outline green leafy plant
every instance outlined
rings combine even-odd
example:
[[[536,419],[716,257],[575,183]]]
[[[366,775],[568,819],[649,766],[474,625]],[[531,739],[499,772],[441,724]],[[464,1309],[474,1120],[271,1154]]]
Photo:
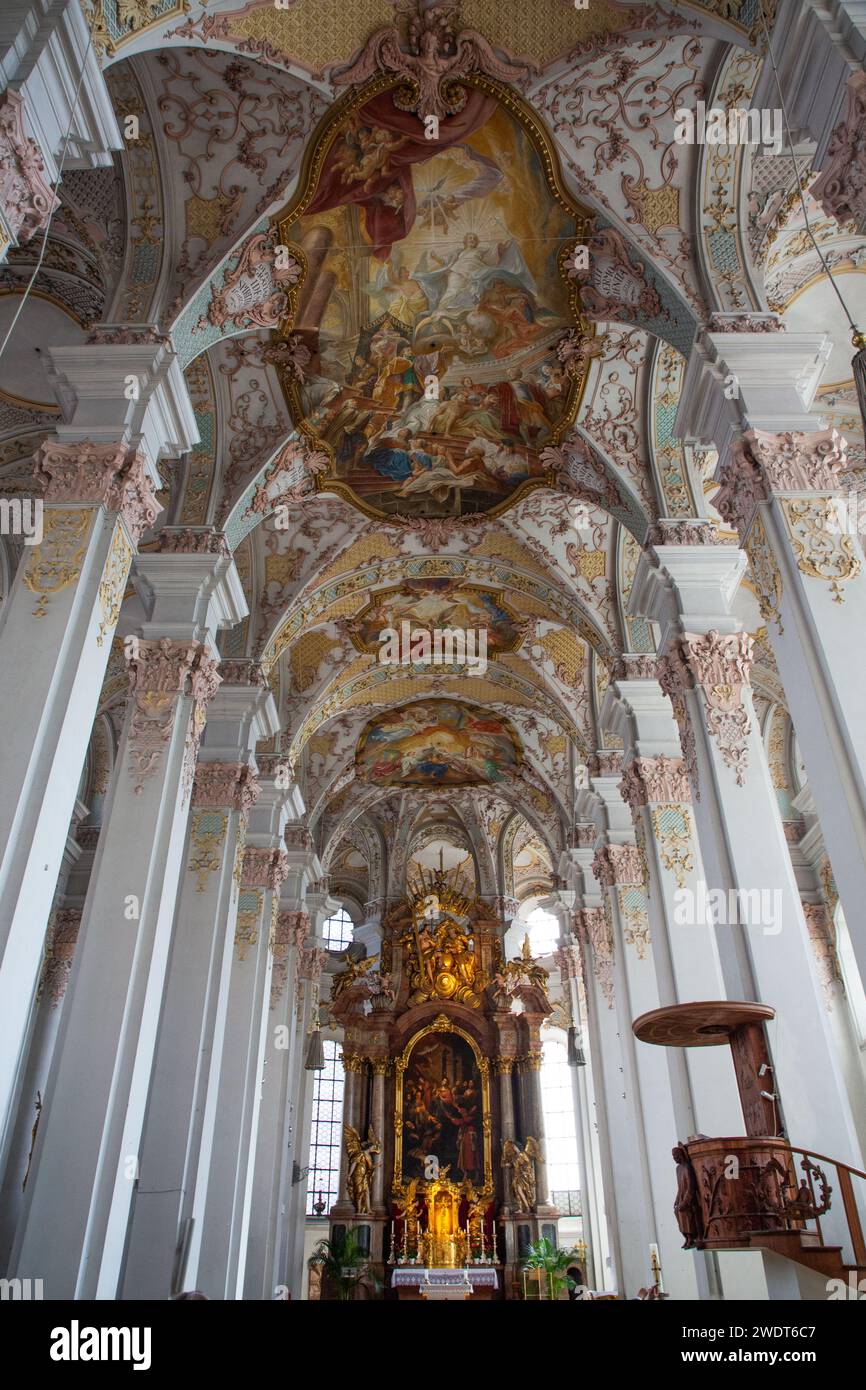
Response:
[[[337,1299],[341,1301],[351,1301],[356,1288],[367,1272],[368,1259],[360,1244],[356,1230],[352,1228],[336,1228],[330,1236],[320,1239],[308,1261],[309,1266],[319,1267],[322,1275],[323,1286],[337,1290]]]
[[[571,1289],[577,1286],[567,1271],[578,1259],[577,1249],[556,1248],[548,1238],[542,1236],[538,1241],[528,1246],[526,1254],[522,1262],[525,1269],[539,1270],[546,1273],[552,1298],[558,1299],[564,1289]]]

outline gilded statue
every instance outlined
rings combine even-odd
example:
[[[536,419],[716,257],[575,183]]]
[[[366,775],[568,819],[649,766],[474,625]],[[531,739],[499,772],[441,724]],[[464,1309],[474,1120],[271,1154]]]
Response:
[[[433,998],[449,999],[475,1007],[480,1007],[480,997],[475,987],[478,968],[476,959],[474,938],[465,932],[450,917],[446,917],[436,926],[421,930],[417,924],[402,939],[414,947],[414,959],[410,977],[410,1004],[414,1005]]]
[[[484,1217],[489,1203],[488,1198],[474,1186],[469,1179],[462,1188],[468,1205],[467,1224],[470,1244],[473,1248],[481,1244],[483,1236]]]
[[[422,1202],[418,1192],[419,1179],[413,1177],[405,1186],[402,1198],[398,1199],[397,1212],[397,1218],[404,1222],[404,1239],[403,1248],[405,1253],[417,1251],[419,1243],[419,1221]]]
[[[537,1193],[535,1162],[541,1159],[541,1152],[534,1138],[528,1136],[522,1151],[514,1140],[506,1138],[503,1143],[502,1167],[511,1169],[511,1186],[515,1210],[522,1212],[531,1212],[535,1205]]]
[[[363,979],[377,961],[378,957],[369,958],[365,957],[357,960],[348,959],[345,969],[332,977],[331,992],[331,1000],[335,1001],[349,988]]]
[[[358,1215],[368,1215],[372,1209],[370,1204],[372,1181],[376,1156],[381,1153],[381,1146],[374,1134],[372,1126],[368,1129],[368,1138],[364,1142],[355,1128],[346,1122],[344,1126],[345,1142],[349,1161],[347,1179],[348,1190]]]

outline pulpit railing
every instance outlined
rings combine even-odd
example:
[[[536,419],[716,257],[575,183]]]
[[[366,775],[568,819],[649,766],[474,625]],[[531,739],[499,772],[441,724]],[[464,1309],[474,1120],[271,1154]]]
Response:
[[[842,1260],[847,1265],[866,1269],[866,1242],[864,1238],[863,1223],[866,1216],[866,1173],[834,1159],[791,1145],[791,1154],[799,1156],[801,1169],[806,1183],[812,1212],[803,1214],[806,1230],[813,1226],[819,1245],[842,1243]],[[838,1191],[847,1230],[845,1239],[839,1240],[841,1222],[837,1218],[834,1231],[826,1231],[830,1238],[826,1241],[821,1219],[831,1210],[831,1192]],[[826,1207],[823,1202],[824,1185],[826,1185]],[[835,1178],[835,1182],[830,1181],[831,1173]]]

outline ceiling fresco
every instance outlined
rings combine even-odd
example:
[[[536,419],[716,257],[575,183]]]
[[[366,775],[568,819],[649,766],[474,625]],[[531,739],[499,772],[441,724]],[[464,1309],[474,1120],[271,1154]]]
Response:
[[[435,138],[427,138],[420,115],[401,106],[401,87],[392,87],[329,118],[312,157],[313,185],[279,223],[280,236],[303,268],[282,333],[283,376],[295,426],[326,452],[330,464],[317,475],[318,487],[339,492],[374,514],[443,517],[498,511],[535,484],[552,481],[542,450],[558,442],[573,421],[580,398],[583,374],[562,362],[559,344],[580,319],[576,290],[563,268],[584,226],[583,214],[563,198],[551,155],[537,127],[514,98],[481,81],[457,88],[456,113],[435,118]]]

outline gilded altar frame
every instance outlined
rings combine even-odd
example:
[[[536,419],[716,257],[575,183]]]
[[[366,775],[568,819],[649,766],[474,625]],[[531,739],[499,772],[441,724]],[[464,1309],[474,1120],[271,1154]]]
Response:
[[[296,191],[286,207],[270,219],[278,243],[286,247],[302,270],[298,282],[285,288],[288,302],[286,314],[275,331],[275,340],[285,342],[292,336],[301,289],[308,272],[307,257],[292,237],[292,229],[302,218],[317,189],[327,154],[353,114],[374,97],[407,84],[404,76],[386,73],[346,92],[325,114],[305,148]],[[507,85],[483,73],[461,76],[458,84],[482,91],[497,100],[521,126],[538,155],[550,194],[574,221],[575,233],[559,248],[558,265],[565,284],[572,328],[590,337],[597,333],[597,326],[584,314],[579,286],[565,274],[565,265],[575,247],[586,243],[594,228],[594,214],[568,190],[561,173],[560,159],[552,139],[534,108]],[[314,488],[341,496],[373,520],[390,520],[389,514],[366,502],[351,486],[335,476],[335,455],[330,443],[309,431],[305,434],[314,448],[327,456],[331,468],[314,476]],[[588,363],[574,373],[566,410],[547,443],[555,447],[571,432],[584,397],[589,371]],[[510,509],[528,493],[540,487],[555,487],[555,469],[549,468],[540,476],[524,480],[506,497],[485,512],[491,519]],[[289,409],[294,431],[298,431],[305,420],[297,383],[286,366],[276,368]]]
[[[401,1196],[404,1189],[402,1173],[403,1139],[403,1077],[414,1047],[424,1037],[433,1033],[449,1032],[457,1035],[470,1045],[481,1077],[483,1147],[484,1159],[484,1180],[480,1195],[492,1201],[494,1191],[492,1163],[492,1122],[490,1100],[490,1061],[483,1056],[477,1043],[470,1033],[461,1027],[445,1014],[439,1014],[432,1022],[415,1032],[409,1039],[402,1053],[395,1061],[395,1139],[392,1196]]]

